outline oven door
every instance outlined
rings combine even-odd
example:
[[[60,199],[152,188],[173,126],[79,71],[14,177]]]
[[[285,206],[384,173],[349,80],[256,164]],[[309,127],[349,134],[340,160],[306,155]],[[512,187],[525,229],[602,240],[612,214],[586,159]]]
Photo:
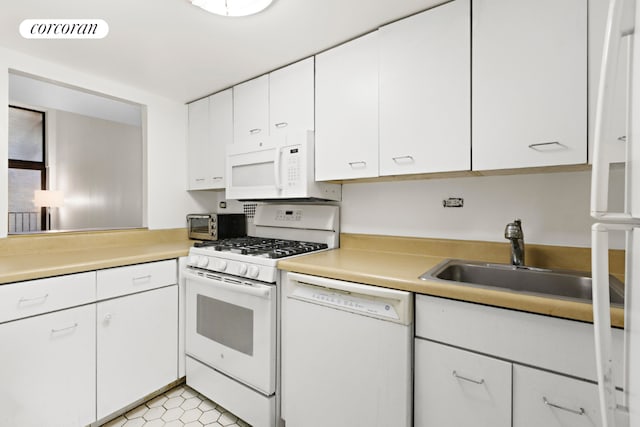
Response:
[[[276,286],[224,275],[213,274],[186,269],[184,273],[186,280],[186,354],[241,382],[245,383],[266,395],[275,394],[276,348]]]

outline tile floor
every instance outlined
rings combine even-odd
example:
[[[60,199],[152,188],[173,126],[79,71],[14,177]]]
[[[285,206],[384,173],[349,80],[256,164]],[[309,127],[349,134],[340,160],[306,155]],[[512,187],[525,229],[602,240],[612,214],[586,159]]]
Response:
[[[100,427],[238,427],[251,427],[247,423],[241,420],[220,406],[185,385],[174,388],[117,418]]]

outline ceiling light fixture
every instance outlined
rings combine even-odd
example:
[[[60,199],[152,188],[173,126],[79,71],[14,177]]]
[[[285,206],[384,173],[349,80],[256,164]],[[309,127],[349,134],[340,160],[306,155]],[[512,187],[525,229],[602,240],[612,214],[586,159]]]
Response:
[[[273,0],[190,0],[192,4],[212,13],[224,16],[245,16],[255,14],[264,10],[271,4]]]

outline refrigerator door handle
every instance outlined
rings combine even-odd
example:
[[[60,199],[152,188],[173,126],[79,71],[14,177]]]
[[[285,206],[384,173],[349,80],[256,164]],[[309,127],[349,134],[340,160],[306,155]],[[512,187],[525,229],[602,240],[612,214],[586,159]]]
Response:
[[[612,357],[612,341],[610,309],[609,274],[609,231],[614,230],[628,231],[633,229],[633,226],[624,224],[607,224],[597,223],[592,226],[592,283],[593,305],[593,318],[598,389],[602,422],[602,427],[624,427],[619,423],[615,423],[620,411],[626,412],[626,408],[619,407],[616,401]]]
[[[591,215],[594,219],[621,222],[628,222],[639,221],[628,212],[617,213],[608,211],[609,169],[610,161],[607,155],[604,143],[610,135],[611,111],[613,111],[614,95],[613,91],[618,64],[617,58],[620,48],[621,38],[633,34],[635,30],[634,23],[630,18],[635,18],[636,0],[611,0],[610,2],[605,37],[598,93],[598,101],[596,107],[592,171],[591,208]],[[632,143],[631,138],[627,138],[627,143]]]

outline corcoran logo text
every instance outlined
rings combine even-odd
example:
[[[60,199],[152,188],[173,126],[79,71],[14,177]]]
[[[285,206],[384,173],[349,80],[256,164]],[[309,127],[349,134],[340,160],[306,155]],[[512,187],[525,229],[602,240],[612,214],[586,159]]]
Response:
[[[28,39],[100,39],[106,37],[109,31],[109,26],[104,20],[100,19],[26,19],[20,23],[19,29],[21,36]]]

